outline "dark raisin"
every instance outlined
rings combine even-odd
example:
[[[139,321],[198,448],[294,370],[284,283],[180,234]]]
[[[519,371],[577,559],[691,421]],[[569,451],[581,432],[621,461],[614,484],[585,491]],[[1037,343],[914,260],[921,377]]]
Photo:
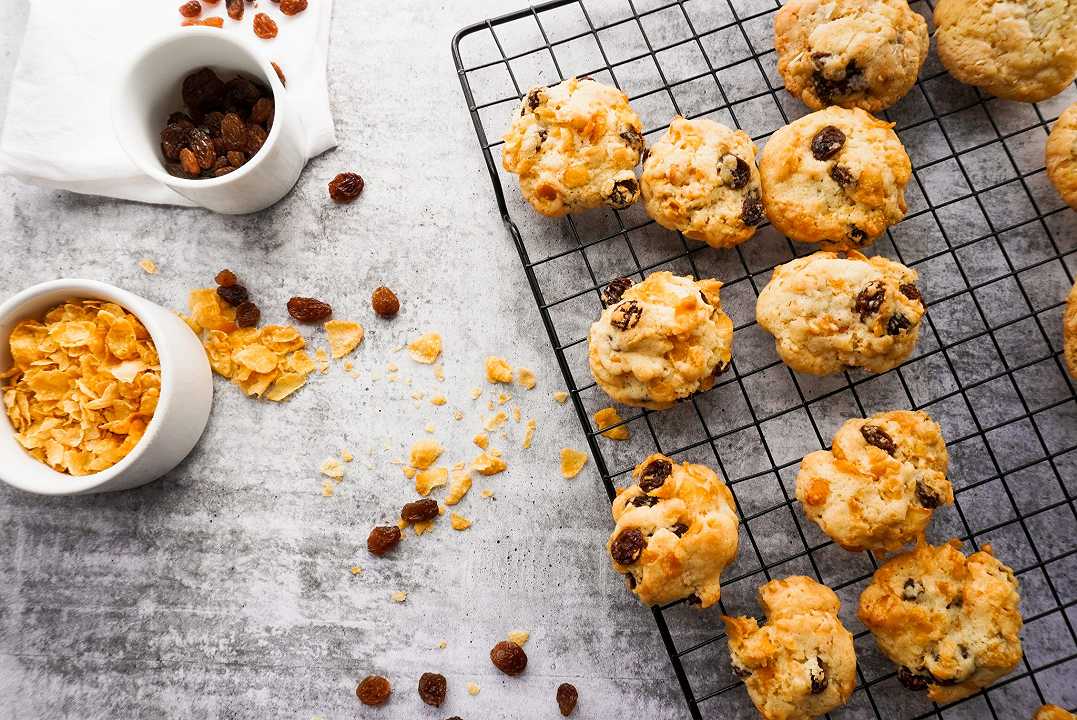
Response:
[[[765,216],[764,209],[759,192],[754,189],[745,194],[742,202],[741,215],[741,219],[744,224],[751,227],[757,226],[765,220]]]
[[[828,174],[840,187],[845,187],[853,183],[855,180],[850,171],[842,166],[837,164],[831,166]]]
[[[650,150],[648,147],[644,147],[641,158],[641,162],[645,165],[650,155]]]
[[[744,679],[751,676],[752,672],[746,668],[735,663],[734,662],[731,666],[732,671],[736,677]]]
[[[639,193],[639,186],[636,178],[627,178],[615,182],[611,190],[605,200],[608,205],[615,209],[624,209],[630,206],[637,200]]]
[[[237,76],[225,83],[225,102],[231,111],[240,111],[244,114],[248,113],[257,100],[269,92],[245,77]]]
[[[813,90],[818,98],[828,105],[835,104],[834,100],[858,91],[866,87],[862,71],[855,61],[850,61],[841,72],[841,77],[834,79],[829,78],[819,69],[815,70],[812,75]],[[825,53],[817,53],[812,55],[817,68],[822,68],[818,60],[820,60],[830,55]]]
[[[511,641],[500,641],[490,650],[490,657],[494,666],[502,672],[511,676],[519,675],[525,670],[527,663],[527,657],[522,647]]]
[[[248,290],[242,285],[235,284],[226,286],[219,286],[217,289],[218,296],[231,306],[236,307],[249,300],[249,295]]]
[[[377,526],[373,528],[368,536],[367,543],[368,551],[375,556],[383,556],[398,545],[401,539],[402,535],[399,527],[393,525],[389,526]]]
[[[219,136],[221,131],[220,125],[224,114],[219,111],[214,111],[207,113],[203,119],[203,126],[210,136]]]
[[[644,492],[650,492],[661,487],[670,476],[672,472],[672,462],[666,459],[661,458],[652,461],[644,468],[640,476],[639,485]]]
[[[258,323],[260,319],[260,309],[252,302],[247,301],[236,308],[236,322],[239,327],[255,327]]]
[[[332,309],[330,305],[317,299],[304,297],[292,297],[287,304],[288,315],[301,322],[308,323],[320,322],[329,318],[332,314]]]
[[[921,506],[927,509],[934,509],[938,507],[942,504],[942,498],[936,491],[927,485],[922,480],[918,480],[916,486],[916,496]]]
[[[578,701],[578,691],[571,683],[563,683],[556,689],[556,701],[562,716],[567,717],[573,713]]]
[[[437,500],[426,498],[420,500],[408,503],[404,505],[401,511],[401,518],[405,521],[411,523],[422,522],[430,520],[438,516],[439,510]]]
[[[634,150],[638,153],[642,154],[645,148],[644,139],[640,133],[633,129],[629,129],[620,133],[620,136],[627,146]]]
[[[189,147],[194,154],[201,169],[206,170],[213,168],[217,158],[217,153],[214,144],[207,133],[202,128],[195,128],[189,132]]]
[[[725,156],[728,157],[733,157],[735,161],[734,166],[730,171],[732,176],[731,185],[732,189],[740,189],[746,186],[751,179],[750,166],[742,159],[735,156]],[[726,157],[722,157],[723,164]]]
[[[902,599],[908,601],[916,601],[923,594],[924,590],[923,584],[912,578],[907,578],[902,589]]]
[[[860,246],[866,242],[868,238],[867,233],[863,230],[854,225],[851,225],[849,231],[849,240],[856,245]]]
[[[643,308],[636,300],[628,300],[618,305],[613,311],[610,318],[610,324],[614,327],[620,330],[625,331],[635,327],[639,322],[643,313]]]
[[[629,590],[634,590],[637,584],[635,577],[630,573],[625,575],[625,579],[626,585]]]
[[[963,607],[963,596],[959,595],[953,598],[947,605],[947,609],[959,608]]]
[[[399,312],[400,306],[399,298],[387,287],[382,286],[375,289],[372,295],[372,308],[377,315],[384,318],[390,318],[395,316]]]
[[[248,155],[252,157],[259,151],[264,144],[268,136],[267,132],[259,125],[255,124],[248,124],[246,127],[246,133],[247,137],[246,141],[245,150]]]
[[[539,138],[538,148],[540,148],[547,139],[548,137],[548,132],[544,129],[540,129],[538,134]]]
[[[244,10],[244,5],[243,0],[226,0],[227,13],[230,18],[237,21],[241,20],[243,18]]]
[[[821,658],[817,657],[816,662],[819,668],[810,670],[811,686],[811,694],[819,694],[825,691],[828,686],[828,679],[827,664]]]
[[[182,86],[182,100],[191,110],[200,111],[208,111],[220,103],[224,92],[224,84],[212,69],[202,68],[184,79]]]
[[[867,443],[884,451],[893,456],[897,449],[896,444],[889,434],[879,426],[867,423],[860,427],[861,434]]]
[[[909,299],[923,304],[922,296],[916,285],[909,283],[906,283],[899,285],[899,290]]]
[[[605,308],[620,301],[625,291],[633,285],[633,281],[625,276],[614,280],[605,287],[601,293],[601,300]]]
[[[542,102],[542,88],[532,88],[527,95],[527,108],[533,112]]]
[[[283,71],[279,65],[275,62],[271,62],[271,66],[272,66],[282,86],[286,86],[286,77]]]
[[[687,605],[692,606],[698,607],[702,604],[702,600],[697,594],[693,593],[688,595],[684,600]]]
[[[186,18],[192,18],[196,17],[201,13],[202,9],[201,3],[196,0],[191,0],[179,6],[179,13]]]
[[[813,137],[811,143],[811,149],[814,159],[821,161],[829,159],[838,153],[842,148],[846,140],[845,134],[838,127],[831,125],[827,125],[818,131]]]
[[[188,148],[183,148],[179,154],[179,163],[184,172],[189,176],[196,177],[200,174],[201,168],[195,154]]]
[[[622,565],[631,565],[637,561],[646,545],[646,541],[639,529],[630,529],[621,532],[612,543],[610,549],[611,555],[616,562]]]
[[[897,677],[900,683],[908,689],[916,691],[927,689],[928,684],[933,680],[930,676],[913,673],[909,668],[903,666],[898,668]]]
[[[368,676],[359,683],[356,690],[356,694],[359,700],[364,704],[370,706],[376,706],[384,704],[389,698],[391,694],[391,687],[389,681],[385,678],[381,676]]]
[[[658,503],[659,499],[656,497],[644,494],[645,495],[638,495],[631,499],[630,503],[636,507],[652,507]]]
[[[188,130],[194,127],[194,124],[190,116],[183,112],[178,111],[170,114],[167,120],[167,124],[174,124]]]
[[[356,199],[362,192],[365,186],[365,183],[362,177],[356,173],[346,172],[337,175],[328,185],[330,197],[337,203],[349,203]]]
[[[678,522],[670,528],[673,533],[679,537],[683,537],[684,534],[688,531],[689,527],[687,525]]]
[[[432,673],[426,672],[421,675],[418,685],[418,692],[420,697],[425,704],[435,707],[439,707],[444,702],[447,690],[447,682],[445,676],[437,673]]]
[[[896,313],[888,319],[887,330],[888,335],[895,336],[900,334],[911,327],[911,323],[902,313]]]
[[[215,277],[215,281],[218,285],[227,287],[235,285],[238,281],[238,279],[234,272],[228,269],[224,269],[217,273]]]
[[[234,167],[239,167],[246,163],[248,157],[241,151],[232,150],[227,152],[226,157],[228,163]]]
[[[861,322],[866,322],[868,317],[878,312],[885,298],[885,287],[881,281],[872,281],[859,292],[854,303],[854,311],[859,314]]]
[[[308,6],[307,0],[280,0],[280,9],[283,14],[290,16],[296,15],[306,10]]]
[[[221,125],[220,134],[225,147],[230,151],[239,150],[244,150],[247,143],[247,129],[245,124],[238,114],[231,112],[224,115],[221,120]]]
[[[172,176],[185,179],[193,179],[198,177],[198,175],[192,174],[187,172],[180,163],[166,162],[165,167],[166,171]],[[198,164],[196,160],[194,164]]]
[[[277,36],[278,32],[278,27],[276,22],[268,15],[264,13],[257,13],[254,18],[253,23],[253,30],[256,36],[261,39],[271,39]]]
[[[716,365],[712,373],[712,377],[717,377],[721,375],[729,369],[731,362],[720,361]]]
[[[176,123],[169,123],[160,133],[162,154],[167,160],[175,162],[179,160],[180,151],[187,145],[189,137],[189,129],[182,126]]]
[[[268,97],[263,97],[258,99],[252,107],[248,120],[253,123],[264,124],[274,115],[274,103],[272,99]]]

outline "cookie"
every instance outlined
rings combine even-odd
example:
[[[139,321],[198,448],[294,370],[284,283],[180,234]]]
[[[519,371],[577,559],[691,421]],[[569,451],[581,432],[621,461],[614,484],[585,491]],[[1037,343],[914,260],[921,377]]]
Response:
[[[662,454],[652,454],[633,470],[633,484],[619,493],[612,506],[612,514],[616,525],[607,545],[614,569],[626,576],[627,587],[646,605],[660,605],[687,598],[691,603],[707,609],[720,599],[720,573],[735,559],[738,547],[738,518],[731,493],[715,472],[703,465],[675,462]]]
[[[942,704],[956,701],[985,688],[1014,669],[1022,656],[1020,633],[1022,623],[1018,583],[1012,570],[994,557],[988,544],[967,557],[959,551],[960,542],[955,540],[941,546],[919,545],[916,549],[894,557],[879,568],[859,599],[858,617],[873,634],[880,649],[898,666],[898,681],[911,690],[927,689],[930,700]]]
[[[1041,706],[1036,712],[1032,720],[1077,720],[1077,716],[1061,707],[1049,704]]]
[[[911,162],[890,123],[879,120],[859,108],[847,109],[834,106],[809,114],[776,131],[768,141],[759,164],[765,211],[772,224],[789,238],[834,249],[858,248],[871,243],[891,225],[901,220],[906,210],[904,191],[911,176]]]
[[[1063,353],[1066,366],[1071,378],[1077,381],[1077,283],[1075,283],[1069,294],[1063,317]]]
[[[796,480],[796,495],[807,517],[814,522],[832,539],[848,551],[893,551],[918,538],[928,523],[935,508],[953,503],[953,489],[946,477],[948,455],[940,427],[924,412],[897,410],[846,421],[834,436],[831,450],[813,452],[803,458]]]
[[[502,148],[502,163],[505,170],[518,175],[523,196],[540,214],[555,217],[603,206],[623,209],[637,201],[640,191],[634,171],[644,149],[641,121],[621,91],[589,79],[572,78],[552,87],[533,87],[522,100]]]
[[[735,675],[743,679],[750,697],[758,710],[768,720],[797,720],[818,717],[845,704],[855,686],[856,660],[852,636],[837,616],[841,602],[832,590],[804,575],[766,582],[757,592],[766,617],[766,624],[760,627],[755,618],[723,616]]]
[[[1077,210],[1077,102],[1070,105],[1059,117],[1054,124],[1045,145],[1045,162],[1048,177],[1062,199],[1072,208]]]
[[[1037,102],[1056,95],[1077,77],[1077,4],[1070,0],[937,0],[934,12],[935,33],[939,58],[948,71],[961,82],[979,87],[1000,98],[1026,102]]]
[[[774,30],[779,72],[783,77],[787,91],[815,110],[834,105],[849,108],[858,107],[873,113],[891,106],[911,89],[928,52],[929,38],[925,20],[910,8],[906,0],[791,0],[775,15]]]
[[[722,284],[714,279],[698,280],[664,271],[653,273],[637,286],[625,277],[610,284],[603,293],[604,310],[599,320],[592,324],[589,335],[589,361],[591,372],[599,386],[615,401],[626,405],[659,409],[667,408],[676,401],[712,387],[717,374],[727,369],[731,359],[733,323],[721,308],[719,294]]]
[[[757,299],[756,318],[760,325],[774,336],[778,356],[794,370],[815,375],[827,375],[852,367],[861,367],[876,373],[882,373],[898,365],[911,354],[915,346],[925,308],[916,284],[917,273],[897,262],[878,256],[869,259],[857,252],[839,253],[821,251],[778,266]]]
[[[756,226],[764,220],[758,171],[755,161],[755,147],[747,134],[704,118],[689,120],[677,116],[672,122],[666,134],[647,149],[640,181],[645,210],[658,224],[716,248],[732,247],[745,241],[755,233]]]

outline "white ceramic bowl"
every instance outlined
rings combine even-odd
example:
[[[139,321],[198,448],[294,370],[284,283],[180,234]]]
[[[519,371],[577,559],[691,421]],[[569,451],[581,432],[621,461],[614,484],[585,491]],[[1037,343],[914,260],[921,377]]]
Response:
[[[268,62],[258,56],[246,40],[213,27],[181,27],[157,39],[133,56],[113,104],[113,126],[119,142],[133,162],[142,172],[202,207],[221,213],[242,214],[261,210],[277,202],[294,186],[307,160],[306,143],[300,121],[276,73]],[[160,145],[160,134],[170,114],[184,109],[181,93],[182,82],[191,72],[209,66],[226,82],[239,73],[272,89],[275,111],[273,125],[262,148],[242,167],[222,177],[192,180],[174,177],[165,170]]]
[[[49,309],[70,299],[99,299],[114,302],[132,313],[143,323],[155,344],[161,363],[161,393],[157,408],[141,440],[123,460],[102,472],[78,477],[57,472],[29,455],[17,442],[6,411],[0,411],[0,480],[28,492],[51,495],[70,495],[129,489],[153,481],[171,470],[186,457],[198,441],[208,421],[212,398],[212,378],[209,363],[199,340],[187,325],[173,312],[131,293],[107,284],[89,280],[66,279],[42,283],[24,290],[0,305],[0,373],[11,367],[12,359],[8,339],[17,322],[27,319],[41,319]]]

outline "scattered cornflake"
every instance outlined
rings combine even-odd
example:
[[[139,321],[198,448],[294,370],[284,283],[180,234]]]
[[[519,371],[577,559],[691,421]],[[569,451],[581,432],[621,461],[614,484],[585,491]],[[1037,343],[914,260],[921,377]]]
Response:
[[[555,391],[553,394],[554,399],[561,404],[565,403],[569,397],[569,393],[565,391]]]
[[[480,496],[484,498],[490,499],[494,498],[494,492],[488,488],[484,489],[480,492]]]
[[[341,460],[345,462],[349,462],[349,463],[353,461],[354,457],[351,452],[346,449],[341,451]]]
[[[152,275],[158,273],[158,268],[154,261],[147,258],[143,258],[138,263],[139,267],[145,272]]]
[[[349,372],[353,370],[354,368],[354,364],[350,361],[346,361],[343,365],[344,370]]]
[[[464,517],[454,512],[450,516],[451,527],[456,530],[460,531],[465,530],[471,527],[472,522]]]
[[[481,689],[479,685],[473,681],[469,681],[466,686],[467,691],[469,695],[474,696],[478,695]]]
[[[335,458],[328,458],[323,461],[319,468],[319,472],[327,477],[338,480],[342,479],[344,476],[344,470],[340,462]]]
[[[333,480],[325,479],[322,483],[322,495],[325,497],[332,497],[334,494],[334,489],[335,485]]]
[[[352,575],[358,575],[362,573],[363,571],[361,567],[357,566],[352,566],[350,570]]]
[[[512,415],[514,422],[519,423],[522,417],[522,413],[519,406],[514,406],[512,409]]]
[[[362,343],[365,334],[362,326],[355,322],[340,320],[330,320],[323,325],[326,332],[333,359],[341,359],[353,351]]]
[[[445,377],[444,366],[440,363],[436,363],[433,369],[433,373],[435,377],[438,381],[444,381]]]
[[[488,356],[485,361],[486,378],[491,383],[512,383],[513,371],[511,366],[504,358],[493,356]]]
[[[432,519],[430,520],[412,523],[412,528],[416,536],[420,536],[432,530],[436,519]]]
[[[410,465],[419,469],[425,469],[430,467],[440,456],[444,449],[435,439],[424,439],[415,442],[410,449]]]
[[[461,463],[453,466],[451,474],[451,481],[448,492],[444,501],[446,506],[453,506],[460,502],[472,486],[472,480],[465,466]]]
[[[329,355],[324,349],[318,348],[315,352],[315,361],[318,371],[322,374],[327,374],[329,370]]]
[[[386,365],[386,373],[396,373],[399,371],[399,367],[395,363],[391,362]]]
[[[419,390],[415,390],[411,395],[412,399],[416,400],[420,400],[425,397],[425,393]]]
[[[517,383],[527,390],[532,390],[537,384],[536,376],[533,371],[527,368],[521,367],[517,369]]]
[[[531,447],[537,426],[536,420],[532,418],[527,420],[525,427],[525,434],[522,442],[522,446],[525,450]]]
[[[508,633],[508,640],[521,647],[525,645],[529,639],[529,632],[521,630],[513,630]]]
[[[586,464],[589,456],[585,453],[571,448],[561,448],[560,455],[561,474],[566,479],[575,478]]]
[[[418,472],[415,477],[415,486],[416,490],[421,496],[426,497],[434,488],[446,485],[448,481],[449,470],[441,466],[428,469]]]
[[[407,345],[408,352],[412,359],[418,362],[426,364],[433,364],[441,353],[442,349],[442,340],[439,334],[431,332],[423,335]]]
[[[455,421],[461,421],[464,417],[464,413],[458,409],[454,409],[452,414]]]
[[[403,591],[396,591],[391,594],[391,601],[398,603],[404,603],[407,598],[407,592]]]
[[[484,450],[488,448],[489,442],[489,436],[483,433],[481,433],[474,436],[473,443],[480,448]]]
[[[424,426],[424,431],[430,434],[436,433],[436,427],[433,423],[429,423]]]
[[[447,646],[447,642],[444,640],[440,640],[442,641],[439,641],[436,647],[439,649],[445,649]]]
[[[495,410],[496,406],[495,400],[491,399],[487,401],[487,409],[491,412]]]
[[[485,421],[483,426],[486,431],[493,431],[509,420],[507,414],[503,411],[498,411],[496,414],[490,417]]]
[[[442,394],[437,394],[430,398],[431,404],[437,406],[444,406],[447,402],[447,398]]]
[[[491,452],[483,452],[472,461],[471,468],[483,475],[490,476],[502,472],[507,468],[507,464],[504,460],[497,456],[496,451]]]
[[[630,439],[630,432],[627,425],[617,425],[623,421],[623,419],[614,407],[606,407],[595,412],[593,417],[596,424],[602,435],[608,439],[622,441]],[[612,428],[607,431],[606,428]]]
[[[470,389],[470,396],[474,399],[478,399],[482,394],[482,389],[478,387]]]
[[[415,477],[417,473],[416,467],[409,466],[405,466],[401,469],[406,478],[411,479]]]

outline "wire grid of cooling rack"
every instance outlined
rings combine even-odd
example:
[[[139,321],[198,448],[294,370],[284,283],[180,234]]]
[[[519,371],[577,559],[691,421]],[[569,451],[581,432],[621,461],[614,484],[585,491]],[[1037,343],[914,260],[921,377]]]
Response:
[[[834,718],[1028,718],[1039,703],[1077,704],[1072,679],[1077,673],[1077,400],[1060,358],[1062,307],[1077,268],[1077,215],[1063,205],[1044,176],[1043,145],[1050,122],[1077,96],[1075,87],[1035,106],[996,100],[951,79],[932,52],[913,91],[888,112],[914,163],[907,217],[869,249],[917,268],[928,311],[915,355],[897,369],[879,376],[853,371],[825,379],[794,374],[777,359],[771,338],[754,324],[754,300],[776,265],[814,250],[789,241],[768,226],[735,250],[717,251],[656,226],[637,205],[624,211],[599,210],[553,222],[532,213],[499,163],[500,138],[528,87],[586,75],[624,89],[644,123],[649,143],[662,133],[673,115],[706,116],[746,131],[760,147],[772,131],[809,111],[783,90],[773,49],[772,20],[778,0],[556,0],[466,27],[453,40],[454,59],[503,218],[512,236],[609,496],[650,451],[716,465],[735,496],[742,520],[740,558],[725,574],[720,613],[759,615],[753,592],[769,578],[804,572],[832,586],[843,600],[842,619],[855,634],[859,682],[851,700]],[[879,562],[873,555],[840,550],[799,514],[791,487],[803,454],[825,447],[843,419],[900,407],[927,410],[945,428],[956,506],[936,512],[928,536],[934,543],[957,536],[976,549],[988,543],[1021,579],[1025,655],[1020,667],[987,691],[942,709],[903,687],[855,614],[857,598]],[[599,291],[618,276],[641,278],[660,268],[723,280],[723,304],[735,321],[734,362],[713,389],[660,413],[621,408],[633,438],[621,444],[602,437],[589,418],[608,402],[586,368],[586,329],[601,310]],[[699,612],[676,602],[653,613],[693,718],[756,717],[740,682],[732,675],[717,609]],[[930,19],[931,7],[922,0],[911,5]]]

